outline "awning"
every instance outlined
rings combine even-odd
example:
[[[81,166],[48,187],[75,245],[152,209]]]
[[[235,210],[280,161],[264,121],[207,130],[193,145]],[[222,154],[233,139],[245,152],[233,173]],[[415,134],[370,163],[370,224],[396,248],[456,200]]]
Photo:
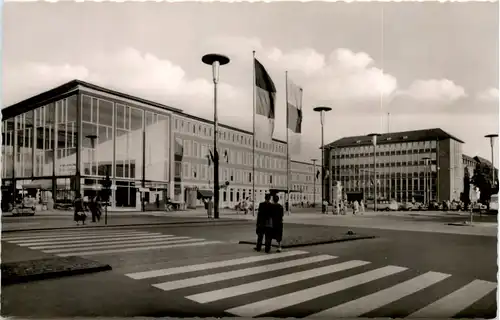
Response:
[[[197,199],[209,198],[213,197],[213,191],[211,190],[204,190],[198,189],[197,195]]]

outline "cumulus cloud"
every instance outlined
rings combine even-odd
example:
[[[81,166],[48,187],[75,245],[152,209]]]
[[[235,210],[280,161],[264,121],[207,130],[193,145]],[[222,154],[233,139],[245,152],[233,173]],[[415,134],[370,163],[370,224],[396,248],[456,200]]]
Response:
[[[497,102],[499,99],[499,89],[497,88],[489,88],[481,92],[479,92],[476,96],[476,97],[479,101],[486,102]]]
[[[451,102],[467,97],[467,95],[464,88],[447,79],[442,79],[438,80],[433,79],[429,80],[416,80],[409,86],[407,90],[401,91],[400,94],[408,96],[416,100],[427,102],[438,102],[442,103]]]
[[[143,53],[133,48],[128,48],[114,52],[96,54],[87,58],[85,66],[73,65],[53,65],[41,63],[28,63],[20,65],[7,65],[4,71],[4,84],[3,88],[6,98],[3,105],[8,105],[19,100],[74,79],[84,80],[95,84],[160,102],[176,106],[180,104],[187,109],[206,109],[211,103],[213,96],[213,86],[209,77],[193,79],[189,78],[181,67],[168,60],[161,59],[150,53]],[[221,100],[233,99],[239,94],[237,89],[225,83],[221,83]],[[193,106],[194,98],[198,104]]]

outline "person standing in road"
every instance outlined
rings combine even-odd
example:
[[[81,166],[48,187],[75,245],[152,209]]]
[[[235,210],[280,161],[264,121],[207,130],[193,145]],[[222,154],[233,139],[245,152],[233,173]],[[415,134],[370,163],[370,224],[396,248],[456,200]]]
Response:
[[[282,250],[281,245],[283,233],[283,224],[284,210],[283,206],[279,203],[279,196],[277,195],[273,195],[272,213],[273,221],[273,237],[278,243],[278,247],[277,252],[281,252]]]
[[[265,201],[259,204],[257,216],[256,228],[257,238],[257,244],[254,250],[260,253],[261,249],[263,240],[265,235],[265,249],[266,253],[269,253],[271,245],[272,239],[272,215],[271,217],[272,209],[272,205],[270,202],[271,198],[271,194],[265,194]]]

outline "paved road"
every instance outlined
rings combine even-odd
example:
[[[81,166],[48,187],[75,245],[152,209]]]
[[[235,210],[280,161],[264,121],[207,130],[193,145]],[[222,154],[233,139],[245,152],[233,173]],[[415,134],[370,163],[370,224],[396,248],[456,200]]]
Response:
[[[474,317],[494,317],[496,313],[496,237],[475,236],[374,229],[352,228],[355,232],[376,235],[377,239],[285,250],[281,253],[266,254],[253,252],[252,246],[235,244],[238,240],[255,238],[253,222],[245,224],[201,226],[140,227],[98,230],[89,229],[65,232],[9,233],[2,240],[2,261],[11,261],[35,255],[77,255],[112,264],[113,271],[91,275],[35,282],[25,285],[13,285],[2,288],[2,314],[24,316],[183,316],[294,316],[355,317],[359,316],[382,317],[449,317],[453,316]],[[285,224],[285,234],[310,232],[314,234],[320,226]],[[331,227],[332,233],[346,232],[344,227]]]

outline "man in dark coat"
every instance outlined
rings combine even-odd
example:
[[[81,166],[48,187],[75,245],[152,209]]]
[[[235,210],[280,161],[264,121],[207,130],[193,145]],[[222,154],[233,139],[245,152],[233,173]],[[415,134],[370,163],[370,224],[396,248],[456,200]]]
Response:
[[[254,250],[260,253],[264,236],[265,236],[265,252],[268,253],[270,252],[271,244],[273,236],[272,219],[272,212],[271,195],[266,193],[265,197],[265,201],[259,204],[256,227],[257,239],[257,244]]]
[[[273,237],[278,243],[278,247],[277,251],[281,253],[281,245],[283,233],[283,224],[284,210],[283,206],[279,203],[279,196],[277,195],[273,195],[272,213],[273,223]]]

